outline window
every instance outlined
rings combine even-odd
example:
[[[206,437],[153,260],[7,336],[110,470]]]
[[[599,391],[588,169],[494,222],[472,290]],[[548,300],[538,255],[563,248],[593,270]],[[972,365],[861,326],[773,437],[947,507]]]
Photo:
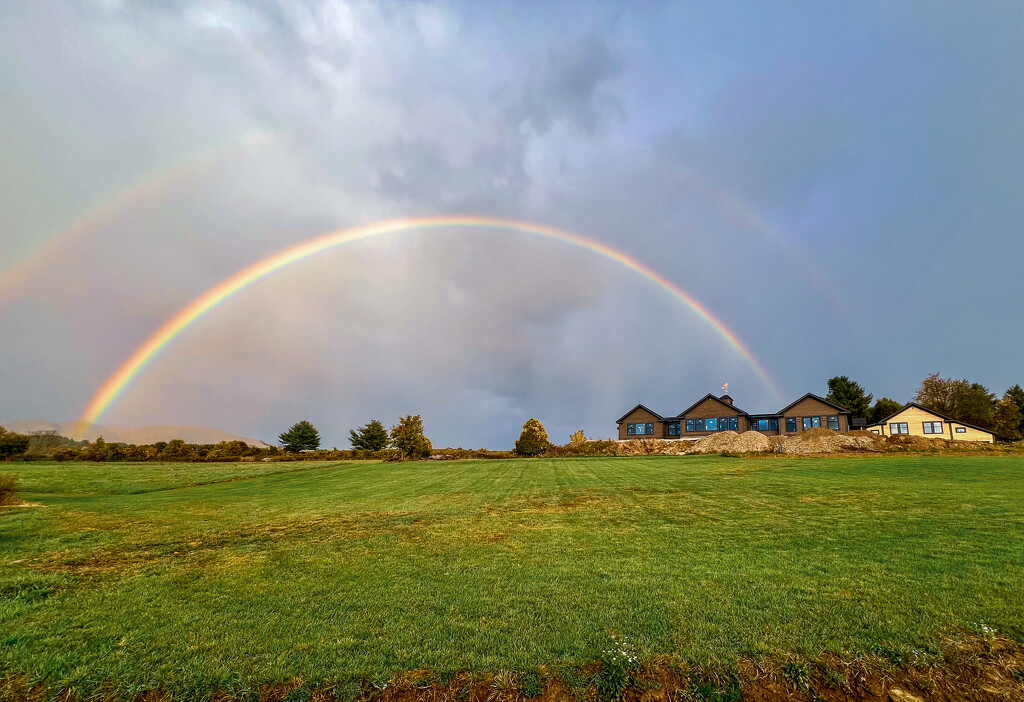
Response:
[[[695,431],[705,431],[705,421],[702,417],[694,420],[695,424]]]
[[[880,433],[878,429],[870,429],[871,433],[878,435]]]
[[[729,429],[737,432],[739,428],[738,417],[739,416],[729,417]]]
[[[813,417],[803,417],[803,430],[807,430],[813,428],[817,428],[821,426],[821,416],[817,416]]]
[[[758,431],[778,431],[779,426],[777,417],[772,419],[760,419],[756,420],[756,427]]]
[[[957,426],[959,427],[955,427],[955,432],[958,433],[967,433],[967,431],[966,427],[961,427]]]
[[[797,432],[797,417],[785,417],[785,427],[786,432]]]
[[[717,418],[709,418],[705,420],[705,427],[707,431],[718,431],[718,422]]]
[[[693,419],[685,419],[686,432],[695,432],[695,423]]]
[[[654,435],[654,423],[632,423],[627,425],[627,435]]]
[[[680,422],[671,422],[667,424],[667,436],[680,436]]]
[[[835,431],[839,430],[839,416],[828,416],[827,420],[828,428]]]
[[[936,422],[923,422],[923,434],[943,434],[943,423],[940,421]]]
[[[893,422],[895,423],[890,423],[890,434],[894,435],[901,434],[909,434],[908,423],[906,422],[897,423]]]

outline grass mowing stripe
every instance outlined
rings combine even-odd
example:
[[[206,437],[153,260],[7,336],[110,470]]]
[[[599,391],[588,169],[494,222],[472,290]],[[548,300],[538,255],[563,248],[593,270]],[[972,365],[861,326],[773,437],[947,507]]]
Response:
[[[104,679],[124,690],[160,685],[179,694],[228,680],[250,686],[300,677],[314,681],[416,668],[494,670],[593,658],[614,631],[636,640],[646,654],[671,653],[700,663],[768,653],[872,650],[872,646],[934,650],[939,635],[964,627],[991,627],[1018,638],[1024,635],[1020,604],[1024,590],[1024,461],[1014,457],[890,457],[754,460],[712,457],[556,459],[388,464],[330,464],[310,470],[247,475],[250,466],[218,467],[222,478],[236,470],[247,479],[159,492],[119,494],[124,485],[161,484],[158,470],[81,466],[87,491],[101,485],[106,494],[56,499],[45,492],[70,480],[65,465],[26,467],[43,508],[5,511],[0,522],[0,671],[85,689]],[[207,475],[201,466],[170,466],[175,479]]]

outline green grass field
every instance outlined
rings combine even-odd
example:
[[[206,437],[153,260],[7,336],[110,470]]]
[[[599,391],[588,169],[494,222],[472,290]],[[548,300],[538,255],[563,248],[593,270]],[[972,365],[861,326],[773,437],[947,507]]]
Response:
[[[238,689],[297,678],[327,682],[426,667],[445,675],[459,669],[486,671],[592,660],[615,632],[636,641],[645,655],[672,654],[700,664],[775,653],[866,652],[876,649],[935,651],[940,635],[991,628],[1019,640],[1024,636],[1024,462],[1020,457],[886,456],[830,459],[627,458],[405,463],[140,465],[10,464],[0,471],[18,474],[23,498],[43,506],[0,510],[0,673],[87,692],[104,683],[127,694],[158,687],[186,695],[215,688]]]

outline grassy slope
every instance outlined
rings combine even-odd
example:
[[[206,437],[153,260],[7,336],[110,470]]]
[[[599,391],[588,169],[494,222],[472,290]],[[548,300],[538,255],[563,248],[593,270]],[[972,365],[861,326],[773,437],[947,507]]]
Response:
[[[647,653],[674,653],[699,662],[778,651],[870,650],[873,645],[930,650],[941,632],[988,625],[1018,638],[1024,635],[1024,461],[1016,457],[890,457],[751,460],[713,457],[492,461],[425,464],[332,464],[309,470],[258,475],[244,480],[137,494],[136,471],[152,471],[150,485],[166,488],[160,469],[204,476],[210,467],[25,466],[26,498],[47,505],[37,509],[6,509],[0,517],[0,670],[87,689],[108,678],[127,691],[163,685],[173,691],[284,680],[300,675],[315,681],[413,668],[497,670],[562,660],[587,661],[614,631],[637,640]],[[221,480],[262,467],[216,465]],[[75,496],[67,470],[79,471],[84,494]],[[46,470],[54,471],[56,489],[47,484]]]

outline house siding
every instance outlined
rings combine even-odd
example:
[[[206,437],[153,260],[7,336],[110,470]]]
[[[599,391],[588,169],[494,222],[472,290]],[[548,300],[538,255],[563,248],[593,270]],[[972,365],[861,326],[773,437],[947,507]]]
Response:
[[[891,436],[890,423],[907,423],[909,435],[920,436],[926,438],[940,438],[965,441],[972,441],[988,443],[993,443],[995,437],[992,433],[976,429],[955,421],[949,420],[923,409],[915,407],[908,407],[879,425],[873,425],[870,430],[879,430],[882,436]],[[924,434],[923,422],[942,422],[944,431],[940,434]],[[956,432],[955,427],[966,429],[961,433]]]
[[[652,413],[640,408],[638,408],[624,418],[618,428],[618,436],[619,440],[633,439],[638,438],[667,438],[666,434],[667,430],[665,423]],[[628,430],[627,425],[631,423],[654,423],[654,435],[649,435],[635,436],[626,434]]]
[[[698,431],[690,432],[686,431],[686,420],[728,417],[738,417],[739,432],[749,431],[750,426],[748,418],[733,407],[722,401],[712,398],[708,398],[679,417],[680,425],[680,435],[684,438],[697,438],[716,433],[718,431]]]
[[[827,428],[827,416],[839,416],[839,433],[845,433],[850,430],[849,421],[850,413],[843,413],[835,408],[812,398],[806,398],[787,410],[780,417],[780,433],[786,435],[794,435],[804,432],[802,418],[818,416],[822,418],[822,427]],[[797,418],[797,428],[795,432],[785,432],[785,420],[788,416]]]

